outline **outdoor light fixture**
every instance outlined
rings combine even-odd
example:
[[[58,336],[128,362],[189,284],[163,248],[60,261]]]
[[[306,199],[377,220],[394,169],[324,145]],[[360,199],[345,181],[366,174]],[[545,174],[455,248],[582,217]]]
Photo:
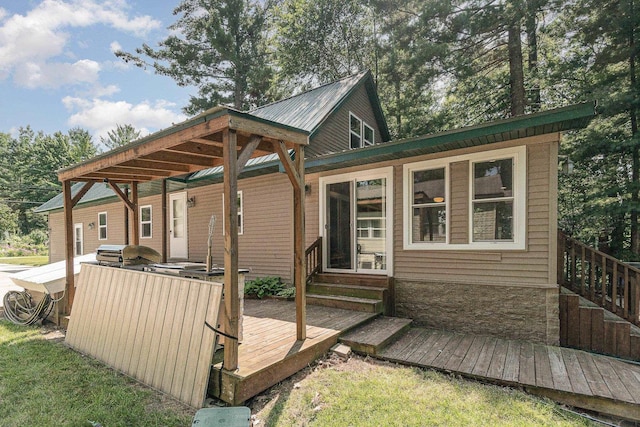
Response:
[[[190,208],[195,206],[196,205],[196,201],[195,196],[193,196],[188,199],[187,200],[187,207],[189,207]]]
[[[433,199],[435,203],[440,203],[444,202],[444,197],[436,197]]]
[[[93,230],[95,227],[95,222],[92,222],[88,224],[88,228],[91,230]]]

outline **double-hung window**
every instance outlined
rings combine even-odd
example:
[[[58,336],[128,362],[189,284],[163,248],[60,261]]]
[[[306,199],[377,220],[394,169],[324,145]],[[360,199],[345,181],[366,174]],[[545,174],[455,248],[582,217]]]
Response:
[[[410,248],[427,248],[448,243],[448,164],[440,162],[427,161],[405,166],[405,222],[407,226],[405,230],[405,241]]]
[[[472,234],[473,242],[486,242],[501,241],[512,242],[514,238],[514,188],[513,184],[514,174],[514,158],[503,158],[494,160],[476,162],[472,164],[473,171],[472,224],[473,230]]]
[[[99,213],[98,214],[98,239],[101,240],[106,240],[107,238],[107,212],[101,212]]]
[[[152,238],[152,205],[140,206],[140,238]]]
[[[425,249],[452,250],[522,250],[526,248],[526,146],[519,146],[404,165],[404,249],[415,250]],[[456,167],[449,167],[455,163]]]

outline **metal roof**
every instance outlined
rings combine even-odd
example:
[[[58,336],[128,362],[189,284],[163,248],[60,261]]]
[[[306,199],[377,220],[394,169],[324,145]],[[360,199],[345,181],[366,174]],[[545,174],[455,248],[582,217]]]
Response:
[[[346,77],[332,83],[326,84],[286,99],[262,106],[249,112],[253,115],[265,119],[308,131],[311,137],[324,121],[345,102],[349,95],[360,85],[364,85],[372,105],[383,140],[387,141],[389,137],[388,128],[384,119],[371,74],[368,70],[354,75]]]
[[[113,190],[109,185],[102,183],[97,183],[91,187],[78,203],[78,206],[89,206],[103,203],[109,199],[119,200]],[[60,193],[35,209],[34,212],[41,213],[57,210],[63,208],[63,194]],[[161,180],[142,183],[139,186],[139,197],[141,198],[161,193]],[[167,180],[167,192],[180,190],[186,187],[185,182],[175,181],[172,179]],[[81,182],[77,182],[72,185],[71,190],[72,197],[76,195],[85,184]]]

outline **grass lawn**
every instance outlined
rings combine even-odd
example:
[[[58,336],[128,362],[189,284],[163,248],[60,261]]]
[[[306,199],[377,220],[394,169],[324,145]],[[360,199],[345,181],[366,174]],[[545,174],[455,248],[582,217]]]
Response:
[[[39,328],[19,327],[0,319],[0,425],[4,427],[23,426],[90,426],[90,421],[99,422],[105,427],[122,426],[189,426],[196,411],[145,387],[91,359],[70,350],[61,343],[45,339]]]
[[[0,264],[15,264],[20,265],[39,266],[43,265],[48,264],[49,260],[48,256],[24,256],[20,257],[0,257]]]
[[[345,363],[334,358],[323,360],[314,368],[307,368],[248,402],[255,417],[255,426],[470,426],[577,426],[591,425],[587,421],[560,410],[557,405],[511,389],[484,385],[428,371],[404,367],[354,357]],[[104,427],[123,426],[190,426],[195,411],[164,395],[153,391],[89,358],[72,351],[36,327],[22,327],[0,320],[0,426],[91,426],[90,421],[101,423]]]
[[[355,356],[345,363],[338,363],[330,367],[314,369],[309,375],[253,400],[258,402],[253,411],[265,426],[486,426],[576,426],[595,425],[574,415],[564,412],[554,403],[536,398],[519,391],[455,378],[435,372],[370,361]]]

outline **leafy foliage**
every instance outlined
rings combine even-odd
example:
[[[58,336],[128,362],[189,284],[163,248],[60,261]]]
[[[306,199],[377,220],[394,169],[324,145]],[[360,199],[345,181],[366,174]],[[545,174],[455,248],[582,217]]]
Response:
[[[288,298],[295,296],[295,288],[286,286],[280,277],[266,277],[262,278],[258,278],[245,282],[245,294],[248,295],[254,296],[260,299],[266,296],[278,296]]]
[[[115,129],[108,131],[107,137],[101,137],[101,143],[106,146],[107,149],[114,149],[125,145],[139,138],[141,133],[141,131],[135,129],[132,125],[128,124],[123,125],[117,124]]]
[[[172,13],[180,17],[169,28],[172,34],[160,43],[157,49],[145,44],[133,53],[120,51],[115,54],[124,60],[142,68],[151,67],[158,74],[170,77],[180,86],[196,86],[199,94],[190,98],[190,102],[183,110],[188,114],[195,114],[217,105],[224,104],[243,109],[262,104],[270,82],[271,71],[263,38],[266,32],[266,13],[270,7],[270,1],[236,0],[182,0]]]

